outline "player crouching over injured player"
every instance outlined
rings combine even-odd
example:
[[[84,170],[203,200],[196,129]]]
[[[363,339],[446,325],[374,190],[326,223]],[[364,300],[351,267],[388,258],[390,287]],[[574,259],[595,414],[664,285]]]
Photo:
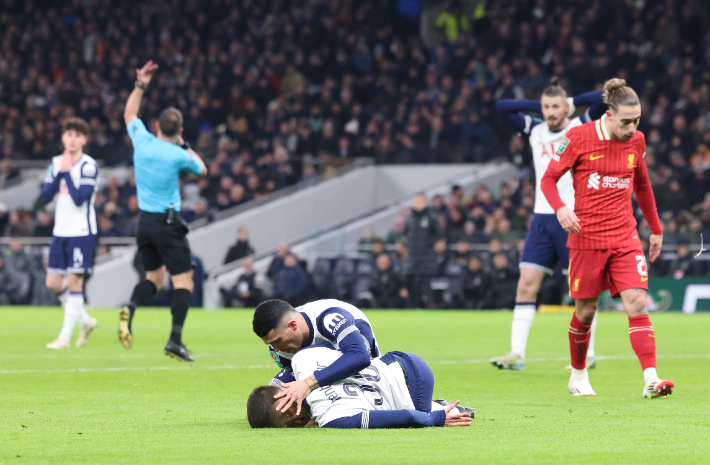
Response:
[[[339,382],[321,387],[311,392],[304,403],[303,408],[295,402],[284,412],[276,410],[276,404],[281,400],[273,398],[281,389],[273,385],[257,387],[250,395],[247,404],[247,417],[251,428],[303,427],[312,420],[322,428],[359,428],[363,429],[441,426],[469,426],[474,415],[474,409],[438,400],[432,401],[434,377],[428,365],[414,353],[390,352],[372,361],[371,365],[358,373]],[[298,381],[334,363],[342,354],[327,342],[301,349],[292,359],[293,373]]]

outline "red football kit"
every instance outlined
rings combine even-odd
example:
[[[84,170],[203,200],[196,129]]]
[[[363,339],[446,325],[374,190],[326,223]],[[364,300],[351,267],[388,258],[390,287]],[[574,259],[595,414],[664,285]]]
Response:
[[[628,142],[612,140],[605,125],[606,114],[600,119],[571,129],[553,157],[541,182],[542,191],[555,212],[565,205],[560,198],[556,185],[561,176],[568,171],[572,170],[575,199],[574,211],[579,220],[580,232],[569,234],[567,245],[570,250],[570,296],[577,299],[598,297],[605,289],[611,289],[612,296],[616,298],[622,290],[634,288],[647,289],[648,276],[645,259],[641,246],[632,209],[632,190],[636,193],[637,201],[653,233],[657,235],[663,234],[645,161],[646,145],[644,135],[638,130]]]

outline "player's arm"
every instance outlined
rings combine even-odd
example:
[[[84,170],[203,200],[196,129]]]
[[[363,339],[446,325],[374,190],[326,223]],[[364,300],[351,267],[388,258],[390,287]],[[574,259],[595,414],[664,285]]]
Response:
[[[529,136],[531,129],[542,122],[542,120],[530,117],[522,112],[534,112],[541,113],[541,105],[540,101],[529,100],[501,99],[496,102],[496,110],[500,113],[505,116],[512,128]]]
[[[40,193],[40,200],[45,204],[49,204],[53,199],[59,188],[62,177],[61,174],[55,175],[53,171],[53,166],[51,163],[47,170],[46,175],[44,180],[44,184]]]
[[[431,412],[424,412],[413,410],[370,410],[352,416],[335,419],[321,426],[325,428],[354,429],[404,428],[417,428],[439,426],[439,427],[468,426],[472,423],[468,413],[456,413],[452,410],[458,403],[458,401],[445,409]]]
[[[661,222],[658,213],[655,198],[645,162],[645,139],[642,146],[643,154],[635,169],[634,178],[634,189],[639,207],[640,207],[647,222],[652,231],[652,235],[649,239],[649,259],[653,262],[659,257],[662,245],[663,231]]]
[[[600,118],[606,111],[608,107],[603,102],[603,91],[593,91],[578,95],[572,98],[572,103],[570,111],[573,112],[576,107],[587,106],[589,107],[580,118],[583,123],[586,123]]]
[[[85,202],[90,199],[94,191],[96,182],[98,175],[98,167],[90,163],[85,163],[81,168],[81,178],[79,186],[75,186],[68,170],[59,173],[64,177],[70,195],[76,206],[80,206]]]
[[[541,189],[548,202],[556,213],[558,220],[565,231],[574,233],[578,233],[580,229],[579,220],[573,211],[562,201],[557,187],[557,183],[562,176],[573,167],[576,159],[575,150],[577,144],[575,139],[571,138],[569,133],[568,136],[553,155],[545,173],[541,180]]]
[[[136,84],[127,101],[124,111],[124,121],[127,125],[137,118],[142,98],[146,88],[158,67],[158,65],[152,62],[152,59],[140,69],[136,69]]]

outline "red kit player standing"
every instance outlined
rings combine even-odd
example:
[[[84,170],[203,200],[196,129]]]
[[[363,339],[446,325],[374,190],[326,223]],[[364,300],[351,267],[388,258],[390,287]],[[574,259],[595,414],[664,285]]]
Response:
[[[621,297],[628,318],[631,344],[642,366],[644,378],[643,397],[661,397],[672,393],[674,386],[671,381],[660,379],[656,372],[656,357],[655,336],[646,305],[648,273],[632,210],[632,192],[636,193],[637,201],[651,229],[649,257],[652,262],[659,256],[662,244],[662,230],[644,158],[646,147],[644,135],[637,129],[641,114],[640,100],[634,90],[626,86],[624,80],[615,78],[605,82],[604,101],[610,108],[601,119],[571,129],[548,167],[541,183],[543,193],[554,210],[561,225],[569,234],[567,245],[570,250],[570,296],[575,299],[575,312],[569,328],[572,373],[568,388],[573,395],[596,395],[589,383],[585,360],[589,343],[589,330],[597,307],[599,295],[608,288],[614,298]],[[557,189],[557,182],[567,170],[572,170],[575,195],[575,211],[563,204]]]

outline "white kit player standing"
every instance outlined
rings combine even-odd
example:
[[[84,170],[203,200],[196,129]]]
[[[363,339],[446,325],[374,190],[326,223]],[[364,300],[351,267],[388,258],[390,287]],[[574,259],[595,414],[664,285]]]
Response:
[[[568,274],[569,252],[566,246],[567,234],[560,226],[554,211],[542,193],[540,183],[550,161],[556,156],[556,152],[567,144],[566,134],[572,128],[599,118],[606,110],[601,91],[586,93],[570,99],[554,77],[551,84],[543,93],[540,101],[506,99],[496,102],[496,110],[505,115],[513,128],[528,136],[533,154],[533,161],[536,177],[536,189],[533,221],[527,234],[519,266],[521,272],[517,290],[511,334],[511,351],[504,356],[490,359],[492,364],[501,369],[523,370],[525,366],[525,354],[528,336],[535,316],[537,294],[546,273],[552,275],[557,262],[561,264],[564,273]],[[567,205],[574,206],[574,192],[571,174],[567,173],[558,182],[559,192]],[[597,319],[595,315],[591,332],[587,366],[592,368],[595,364],[594,343]],[[591,106],[584,114],[574,118],[569,118],[578,106]],[[542,113],[544,121],[530,117],[524,111]]]
[[[88,124],[80,118],[69,118],[62,123],[62,142],[65,148],[62,154],[54,157],[47,171],[45,182],[40,197],[43,203],[48,204],[56,198],[55,211],[55,222],[50,249],[46,283],[47,287],[59,296],[65,311],[62,329],[57,339],[45,346],[50,349],[65,349],[70,347],[70,341],[74,326],[79,322],[80,334],[75,346],[81,348],[97,325],[97,320],[89,316],[84,307],[83,283],[85,274],[91,271],[96,239],[97,227],[94,203],[98,184],[99,167],[93,158],[83,153],[88,137]]]

